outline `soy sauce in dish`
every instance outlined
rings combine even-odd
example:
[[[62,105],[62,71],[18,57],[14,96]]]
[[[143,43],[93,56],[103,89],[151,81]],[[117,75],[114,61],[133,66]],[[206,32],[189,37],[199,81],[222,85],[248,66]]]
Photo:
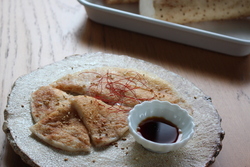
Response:
[[[137,132],[141,134],[142,136],[148,140],[159,143],[172,143],[176,142],[180,139],[181,133],[180,129],[174,124],[164,118],[160,117],[149,117],[141,122],[138,127],[137,130]]]

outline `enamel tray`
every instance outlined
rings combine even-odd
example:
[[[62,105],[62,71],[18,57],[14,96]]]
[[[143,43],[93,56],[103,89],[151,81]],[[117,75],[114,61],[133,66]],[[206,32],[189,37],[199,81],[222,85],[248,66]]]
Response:
[[[127,30],[143,34],[168,40],[188,45],[213,51],[233,56],[246,56],[250,54],[250,17],[244,19],[221,21],[216,21],[196,23],[185,25],[176,24],[146,17],[139,14],[138,4],[131,4],[107,5],[101,0],[78,0],[85,8],[89,18],[94,21],[103,24]]]

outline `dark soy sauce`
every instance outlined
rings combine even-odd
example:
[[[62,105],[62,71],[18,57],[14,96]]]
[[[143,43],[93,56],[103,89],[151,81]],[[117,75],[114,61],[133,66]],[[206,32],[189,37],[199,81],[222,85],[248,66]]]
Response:
[[[151,141],[159,143],[173,143],[177,141],[179,137],[180,131],[178,127],[176,125],[169,121],[161,117],[149,117],[141,122],[138,127],[137,130],[143,137]]]

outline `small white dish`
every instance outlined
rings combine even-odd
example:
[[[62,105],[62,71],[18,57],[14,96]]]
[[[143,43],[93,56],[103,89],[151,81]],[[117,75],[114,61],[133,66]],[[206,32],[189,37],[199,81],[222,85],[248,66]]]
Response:
[[[162,101],[155,100],[151,101],[147,101],[137,105],[130,111],[128,118],[129,129],[131,134],[132,134],[136,141],[149,151],[160,153],[165,153],[176,150],[182,147],[187,144],[187,143],[192,137],[194,133],[195,123],[194,125],[193,119],[188,113],[188,112],[177,105],[176,104],[172,104],[166,101]],[[182,134],[181,139],[173,143],[159,143],[155,142],[145,139],[142,135],[138,133],[137,129],[140,123],[144,120],[151,117],[160,117],[165,119],[173,123],[174,124],[181,130]]]

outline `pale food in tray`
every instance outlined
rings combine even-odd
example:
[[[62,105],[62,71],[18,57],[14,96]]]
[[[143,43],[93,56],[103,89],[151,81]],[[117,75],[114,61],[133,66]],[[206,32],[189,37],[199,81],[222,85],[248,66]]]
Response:
[[[188,1],[182,0],[178,1],[174,0],[104,0],[105,3],[110,4],[120,4],[135,3],[135,2],[139,3],[139,14],[150,17],[166,21],[183,24],[185,23],[198,22],[217,20],[225,20],[230,19],[241,18],[250,16],[250,0],[230,0],[232,1],[224,0],[219,1],[215,0],[206,1],[208,0],[198,0]]]
[[[198,22],[218,20],[223,20],[239,18],[250,16],[250,0],[219,0],[221,1],[215,0],[196,0],[190,1],[182,0],[178,1],[174,0],[139,0],[139,8],[140,14],[146,16],[158,19],[181,24],[194,22]]]
[[[224,136],[224,132],[221,126],[221,119],[218,113],[212,104],[211,98],[207,96],[199,89],[187,80],[178,75],[163,68],[145,61],[126,56],[100,53],[91,53],[93,54],[76,55],[68,57],[63,60],[36,70],[28,74],[17,79],[9,96],[7,106],[5,112],[5,119],[3,128],[11,145],[17,154],[19,154],[25,162],[32,166],[68,166],[66,167],[84,166],[162,166],[163,163],[167,166],[208,166],[214,162],[222,147],[222,141]],[[114,72],[116,68],[125,70],[132,69],[142,75],[147,75],[159,85],[163,84],[171,95],[158,97],[185,107],[193,118],[196,127],[193,137],[184,147],[166,154],[159,154],[148,151],[138,144],[131,135],[127,131],[127,125],[125,121],[128,109],[127,107],[122,109],[114,104],[110,104],[110,100],[103,102],[103,96],[97,99],[98,105],[92,105],[97,96],[92,94],[93,92],[87,90],[96,84],[84,87],[81,81],[87,78],[82,71],[97,69],[109,69]],[[99,121],[113,119],[103,127],[111,127],[108,134],[103,142],[106,146],[102,146],[97,142],[93,142],[96,138],[99,142],[99,135],[102,130],[106,132],[101,125],[106,122]],[[150,91],[149,95],[139,99],[150,100],[154,94]],[[128,107],[133,107],[134,104],[140,102],[136,99],[132,98],[133,105]],[[46,101],[46,94],[49,101],[39,104],[39,100]],[[100,79],[99,76],[89,75],[89,77]],[[37,109],[33,110],[32,104],[37,104]],[[36,97],[42,97],[37,99],[37,103],[32,103],[32,99],[36,101]],[[36,96],[36,93],[41,94],[45,93],[45,96]],[[43,110],[45,106],[50,106],[48,110]],[[128,99],[122,102],[129,102],[131,98]],[[76,74],[81,77],[73,78]],[[94,124],[98,119],[99,125]],[[90,115],[97,119],[90,119]],[[89,131],[93,126],[93,132]],[[105,75],[108,71],[103,70]],[[88,93],[93,95],[88,97]],[[105,110],[107,106],[110,110]],[[143,90],[138,89],[139,92]]]
[[[234,56],[246,56],[250,54],[250,17],[245,17],[238,19],[221,20],[209,21],[195,22],[183,24],[178,24],[146,16],[141,15],[139,12],[139,3],[108,4],[101,0],[77,0],[84,6],[89,17],[92,20],[99,23],[139,33],[180,43],[205,49]],[[250,2],[242,1],[246,4]],[[199,18],[198,15],[195,19]]]

